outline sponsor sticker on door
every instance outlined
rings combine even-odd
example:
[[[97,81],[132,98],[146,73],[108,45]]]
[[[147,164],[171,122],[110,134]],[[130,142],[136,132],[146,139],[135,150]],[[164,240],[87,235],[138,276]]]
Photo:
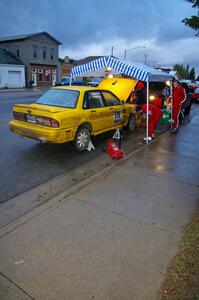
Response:
[[[122,120],[122,111],[120,110],[118,110],[114,112],[114,122],[116,123],[120,123]]]

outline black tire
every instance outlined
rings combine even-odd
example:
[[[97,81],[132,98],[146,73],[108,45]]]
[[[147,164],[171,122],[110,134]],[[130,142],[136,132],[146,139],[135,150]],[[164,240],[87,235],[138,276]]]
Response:
[[[193,103],[190,103],[190,105],[184,109],[184,113],[185,115],[189,115],[191,108],[191,104]]]
[[[135,115],[133,114],[132,113],[129,117],[128,123],[126,127],[126,129],[130,132],[134,132],[135,128],[136,128],[136,124]]]
[[[77,132],[74,140],[74,145],[76,149],[76,150],[80,151],[84,151],[86,150],[88,146],[90,141],[91,135],[89,128],[84,126],[85,127],[80,127]]]

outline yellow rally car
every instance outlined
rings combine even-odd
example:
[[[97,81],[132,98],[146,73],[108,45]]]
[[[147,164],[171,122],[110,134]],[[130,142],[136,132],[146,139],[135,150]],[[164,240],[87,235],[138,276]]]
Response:
[[[41,142],[62,143],[73,141],[77,150],[83,151],[87,148],[92,135],[97,135],[107,131],[126,126],[132,132],[135,126],[135,108],[130,104],[126,103],[126,101],[136,83],[135,80],[120,78],[107,79],[103,80],[97,88],[77,86],[57,87],[50,89],[45,93],[33,104],[16,104],[13,109],[13,119],[9,123],[10,130],[20,135],[41,141]]]

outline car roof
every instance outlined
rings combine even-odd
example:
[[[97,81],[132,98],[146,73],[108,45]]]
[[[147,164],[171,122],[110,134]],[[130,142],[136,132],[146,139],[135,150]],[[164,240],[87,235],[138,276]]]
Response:
[[[76,86],[73,85],[69,86],[62,86],[52,87],[52,89],[56,89],[69,90],[81,91],[94,90],[99,90],[95,87],[83,86]]]

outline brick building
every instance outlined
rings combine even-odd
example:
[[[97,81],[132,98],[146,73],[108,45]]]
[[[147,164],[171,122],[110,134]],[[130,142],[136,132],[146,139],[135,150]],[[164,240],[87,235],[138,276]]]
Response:
[[[67,56],[63,59],[60,58],[59,61],[60,78],[65,77],[69,77],[70,75],[71,69],[76,66],[76,65],[75,61],[72,60],[74,62],[69,62],[72,61]]]
[[[59,60],[58,61],[59,53],[59,46],[61,43],[47,32],[38,32],[40,33],[26,34],[24,35],[0,38],[0,48],[5,49],[10,52],[23,62],[25,66],[26,82],[26,86],[30,86],[32,80],[33,86],[37,86],[41,87],[54,85],[57,80]]]

